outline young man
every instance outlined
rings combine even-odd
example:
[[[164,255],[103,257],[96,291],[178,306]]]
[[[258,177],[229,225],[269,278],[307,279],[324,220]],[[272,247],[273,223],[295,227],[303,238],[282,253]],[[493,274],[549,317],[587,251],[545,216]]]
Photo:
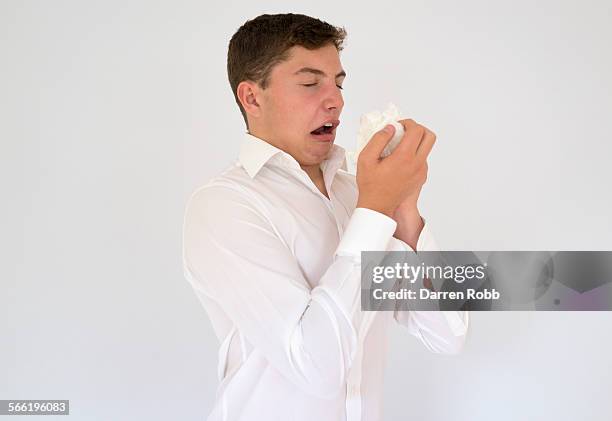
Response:
[[[339,58],[345,31],[301,14],[263,15],[246,22],[233,36],[229,45],[227,68],[230,84],[247,126],[237,162],[191,195],[185,214],[183,254],[185,274],[208,313],[220,342],[218,374],[220,382],[216,403],[208,420],[261,420],[372,421],[382,419],[382,382],[389,324],[399,322],[435,353],[457,353],[462,347],[469,323],[466,312],[360,311],[360,252],[364,250],[416,250],[435,249],[435,244],[417,208],[417,200],[427,173],[426,159],[436,138],[431,131],[411,120],[401,121],[407,132],[397,149],[387,158],[377,159],[394,130],[380,130],[359,156],[356,178],[345,171],[345,151],[333,142],[343,106],[342,85],[345,74]]]

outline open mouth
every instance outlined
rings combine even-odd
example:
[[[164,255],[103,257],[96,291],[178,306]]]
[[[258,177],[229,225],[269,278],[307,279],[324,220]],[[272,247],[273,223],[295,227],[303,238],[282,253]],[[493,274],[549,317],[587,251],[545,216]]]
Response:
[[[326,133],[330,133],[332,132],[334,127],[332,123],[326,123],[326,124],[316,129],[311,132],[313,134],[318,135]]]
[[[339,124],[339,120],[331,121],[326,122],[321,126],[310,132],[313,136],[321,140],[332,140],[335,133],[335,129]]]

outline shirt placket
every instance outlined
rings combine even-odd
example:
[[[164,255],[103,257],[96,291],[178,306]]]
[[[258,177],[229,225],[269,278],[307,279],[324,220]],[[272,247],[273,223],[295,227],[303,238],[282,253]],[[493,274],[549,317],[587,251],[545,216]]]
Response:
[[[373,319],[374,315],[370,312],[364,312],[363,319],[358,334],[358,341],[357,348],[352,366],[347,375],[346,394],[345,404],[347,421],[358,421],[362,419],[362,406],[361,391],[362,369],[363,351],[365,338]],[[341,239],[344,231],[343,223],[335,212],[333,203],[336,199],[332,189],[333,178],[329,181],[324,177],[329,199],[325,197],[308,176],[300,168],[296,172],[297,177],[302,180],[313,193],[320,197],[331,214],[336,224],[339,236]]]

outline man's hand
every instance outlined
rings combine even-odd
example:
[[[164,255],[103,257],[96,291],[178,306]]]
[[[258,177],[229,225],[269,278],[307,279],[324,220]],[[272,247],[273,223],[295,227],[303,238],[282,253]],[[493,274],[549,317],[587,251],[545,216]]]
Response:
[[[427,174],[427,166],[426,159],[436,140],[435,134],[423,126],[410,119],[399,121],[404,127],[405,133],[400,143],[388,157],[380,160],[380,154],[393,135],[395,129],[390,125],[376,133],[360,154],[357,164],[357,182],[359,190],[359,196],[357,207],[369,208],[383,213],[404,224],[408,221],[415,221],[414,212],[418,213],[416,205],[422,186],[426,180]]]
[[[423,185],[427,179],[428,167],[426,159],[418,171],[418,177],[417,188],[411,193],[407,195],[394,211],[393,218],[398,223],[394,236],[403,241],[415,250],[418,239],[424,225],[423,221],[419,212],[417,204],[420,193]],[[430,130],[424,126],[420,125],[424,130],[423,136],[421,142],[426,138],[433,138],[432,143],[435,143],[436,135]],[[401,122],[408,132],[407,123],[413,120],[402,120]]]
[[[430,152],[436,140],[436,135],[426,127],[417,123],[413,119],[400,120],[406,132],[402,141],[412,132],[413,139],[419,145],[416,152],[418,153],[421,145],[425,142],[424,145],[428,147],[427,154],[424,158],[419,168],[417,168],[415,184],[414,189],[405,196],[398,207],[398,209],[409,210],[417,207],[417,203],[423,184],[427,181],[428,167],[426,159]]]

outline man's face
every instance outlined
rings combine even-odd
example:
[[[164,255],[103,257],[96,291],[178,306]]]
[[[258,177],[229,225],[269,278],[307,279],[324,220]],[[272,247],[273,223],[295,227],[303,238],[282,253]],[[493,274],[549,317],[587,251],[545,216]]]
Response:
[[[341,92],[341,88],[345,74],[342,68],[338,52],[334,45],[330,44],[315,50],[309,50],[299,46],[292,47],[289,51],[289,59],[273,66],[267,88],[259,92],[258,99],[261,115],[254,121],[251,133],[264,139],[293,156],[303,166],[317,165],[327,157],[335,139],[335,132],[344,103]],[[327,123],[331,123],[333,127],[320,130]]]

